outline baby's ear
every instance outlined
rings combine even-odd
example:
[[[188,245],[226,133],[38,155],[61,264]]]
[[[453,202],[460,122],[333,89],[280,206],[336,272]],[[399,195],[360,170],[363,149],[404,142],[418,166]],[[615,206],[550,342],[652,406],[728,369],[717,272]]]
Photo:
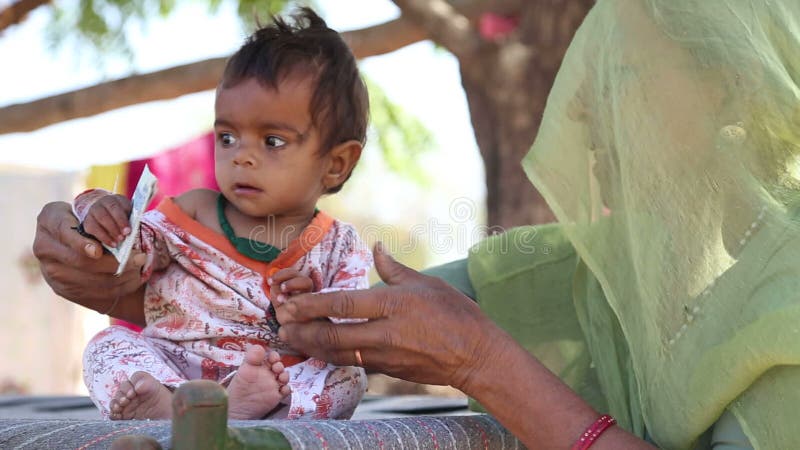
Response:
[[[323,184],[328,191],[336,190],[348,179],[359,159],[362,151],[362,145],[359,141],[351,140],[340,144],[331,149],[327,156],[330,162],[328,170],[323,177]]]

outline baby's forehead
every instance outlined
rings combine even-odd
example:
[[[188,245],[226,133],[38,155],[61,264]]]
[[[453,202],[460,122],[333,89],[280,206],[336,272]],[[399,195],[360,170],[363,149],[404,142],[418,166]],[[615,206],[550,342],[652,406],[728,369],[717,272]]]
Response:
[[[312,110],[313,88],[311,79],[295,78],[288,78],[276,86],[265,85],[252,78],[250,78],[233,85],[221,85],[217,88],[215,103],[215,126],[252,127],[262,129],[284,129],[304,138],[319,132]]]
[[[218,87],[224,88],[242,83],[248,80],[254,80],[266,88],[279,89],[283,87],[307,83],[316,88],[319,84],[319,79],[322,75],[323,67],[312,61],[288,61],[278,65],[267,65],[253,64],[242,68],[239,72],[233,71],[224,73]]]
[[[217,106],[221,99],[228,97],[241,101],[242,97],[253,100],[268,103],[264,107],[281,106],[290,107],[294,110],[306,111],[313,116],[312,111],[313,107],[319,107],[317,98],[319,86],[316,78],[303,73],[292,73],[275,80],[264,80],[257,77],[246,77],[238,80],[220,83],[217,88],[215,99]]]
[[[295,113],[308,111],[313,97],[313,86],[308,81],[300,79],[286,79],[275,85],[263,83],[253,78],[248,78],[236,83],[218,86],[216,91],[215,102],[217,113],[221,110],[233,110],[245,108],[246,106],[260,103],[262,108],[266,112],[279,108],[289,108]]]

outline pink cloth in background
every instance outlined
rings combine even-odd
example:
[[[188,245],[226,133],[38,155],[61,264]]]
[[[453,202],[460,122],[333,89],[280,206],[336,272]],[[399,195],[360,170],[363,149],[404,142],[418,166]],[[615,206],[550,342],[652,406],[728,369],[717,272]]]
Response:
[[[497,40],[506,36],[515,30],[519,23],[519,18],[512,16],[505,16],[494,13],[488,12],[481,15],[479,19],[479,32],[482,37],[487,40]]]
[[[128,165],[126,196],[131,198],[145,165],[149,165],[151,171],[158,179],[158,185],[156,194],[147,209],[154,209],[164,197],[176,196],[191,189],[204,188],[218,190],[218,185],[215,178],[214,159],[214,132],[208,132],[186,143],[170,149],[149,158],[131,161]],[[135,331],[141,331],[140,327],[122,320],[111,318],[111,325],[120,325]]]
[[[128,197],[132,196],[145,165],[149,165],[150,170],[158,179],[158,189],[151,203],[147,209],[151,209],[158,205],[164,197],[176,196],[191,189],[204,188],[218,190],[218,185],[215,178],[214,163],[214,132],[209,132],[184,144],[168,150],[146,159],[131,161],[128,168],[127,185],[126,193]]]

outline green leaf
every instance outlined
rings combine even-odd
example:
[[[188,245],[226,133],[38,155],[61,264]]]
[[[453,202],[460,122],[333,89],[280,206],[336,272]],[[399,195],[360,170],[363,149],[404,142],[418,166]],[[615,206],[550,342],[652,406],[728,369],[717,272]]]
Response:
[[[434,137],[421,121],[390,100],[382,89],[372,81],[366,78],[370,99],[370,118],[371,126],[375,131],[374,135],[383,158],[390,170],[423,186],[429,186],[431,181],[424,167],[420,165],[419,156],[432,150],[436,146]]]

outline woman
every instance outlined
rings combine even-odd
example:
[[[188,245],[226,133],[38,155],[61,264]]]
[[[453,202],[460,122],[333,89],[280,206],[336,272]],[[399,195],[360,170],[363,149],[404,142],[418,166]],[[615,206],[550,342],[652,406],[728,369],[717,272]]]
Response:
[[[539,241],[552,246],[551,255],[518,255],[519,260],[487,250],[492,240],[477,248],[470,261],[471,277],[482,307],[597,408],[611,413],[624,428],[663,447],[681,449],[722,443],[721,429],[737,421],[755,448],[800,448],[794,429],[796,400],[800,400],[800,297],[800,231],[796,217],[800,173],[800,1],[651,0],[598,2],[576,35],[556,79],[537,140],[523,165],[560,220],[560,232],[578,255],[570,280],[559,280],[554,267],[572,260],[569,249],[540,227]],[[360,359],[368,366],[424,381],[453,384],[476,398],[530,446],[566,446],[592,420],[584,404],[559,389],[463,301],[449,300],[455,317],[448,322],[430,310],[419,316],[416,310],[436,309],[410,287],[398,291],[291,301],[279,315],[284,338],[294,346],[345,363]],[[337,312],[344,316],[378,319],[360,327],[346,328],[317,323],[316,330],[303,321]],[[607,435],[597,443],[622,448],[623,436]],[[565,438],[546,441],[542,434],[549,424]],[[434,328],[446,330],[449,336],[433,337]],[[423,376],[422,366],[440,369]],[[430,323],[414,323],[418,317],[431,317]]]
[[[793,0],[600,0],[587,17],[570,46],[550,96],[537,140],[523,165],[556,214],[561,224],[517,230],[484,242],[470,253],[468,274],[483,312],[470,299],[441,281],[404,268],[376,248],[376,266],[389,286],[365,291],[294,297],[278,310],[281,337],[297,349],[338,364],[357,364],[414,381],[452,385],[471,395],[531,448],[569,448],[596,421],[599,411],[611,413],[621,426],[607,428],[591,448],[648,448],[644,438],[663,448],[724,448],[730,426],[755,448],[800,448],[793,409],[800,400],[800,305],[799,232],[795,210],[800,150],[800,3]],[[79,282],[57,273],[44,231],[36,248],[51,282],[64,289]],[[61,205],[44,211],[39,226],[57,230]],[[338,325],[313,319],[331,316],[371,318],[367,323]]]

